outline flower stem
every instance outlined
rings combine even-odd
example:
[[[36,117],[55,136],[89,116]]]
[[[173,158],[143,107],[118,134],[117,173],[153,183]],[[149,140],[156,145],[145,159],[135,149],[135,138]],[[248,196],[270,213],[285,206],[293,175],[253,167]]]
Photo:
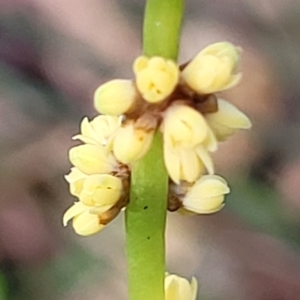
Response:
[[[132,170],[131,185],[130,202],[126,210],[127,248],[127,256],[129,276],[129,288],[130,300],[151,300],[155,299],[160,300],[164,300],[164,292],[163,288],[165,268],[165,246],[164,235],[168,186],[168,178],[164,166],[162,152],[161,136],[157,132],[151,149],[143,159],[134,165]]]
[[[178,55],[179,43],[181,24],[183,12],[184,0],[148,0],[145,12],[143,35],[143,48],[144,54],[150,57],[153,56],[160,56],[172,59],[176,61]]]
[[[129,286],[129,300],[164,300],[165,254],[165,230],[168,190],[168,176],[164,166],[162,140],[161,135],[158,131],[155,135],[150,151],[142,159],[134,164],[132,168],[131,181],[130,202],[126,210],[126,248],[128,268]],[[143,50],[145,55],[150,56],[156,55],[177,60],[181,22],[183,11],[183,0],[148,0],[145,13],[144,25],[144,29],[143,33],[144,37]]]

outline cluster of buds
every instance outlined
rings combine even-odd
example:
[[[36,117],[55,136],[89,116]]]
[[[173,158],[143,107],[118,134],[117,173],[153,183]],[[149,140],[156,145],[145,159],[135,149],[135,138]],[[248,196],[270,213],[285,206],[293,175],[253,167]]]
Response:
[[[109,222],[116,217],[122,208],[127,204],[128,200],[129,171],[127,166],[117,161],[112,151],[112,139],[117,129],[121,127],[122,117],[117,117],[102,115],[95,117],[91,122],[85,117],[81,124],[81,133],[72,138],[79,140],[84,144],[72,148],[69,152],[70,161],[73,166],[69,174],[65,176],[70,186],[70,193],[80,200],[76,202],[65,213],[63,219],[64,225],[67,225],[68,221],[72,219],[75,232],[80,235],[87,236],[99,232]]]
[[[74,167],[66,178],[70,185],[70,192],[80,200],[64,214],[64,223],[73,218],[73,226],[76,232],[82,235],[87,235],[99,232],[128,202],[128,188],[132,164],[143,157],[150,148],[154,134],[158,129],[163,135],[164,158],[165,166],[170,178],[169,199],[168,207],[171,212],[176,210],[202,214],[217,212],[223,207],[225,194],[229,193],[229,187],[223,178],[214,174],[214,166],[210,153],[217,150],[219,142],[224,140],[239,129],[247,129],[251,127],[251,123],[247,116],[230,103],[217,97],[214,93],[233,87],[240,81],[241,74],[236,71],[241,50],[228,42],[220,42],[206,47],[194,59],[180,67],[174,61],[160,57],[139,56],[134,63],[133,68],[135,80],[113,80],[104,84],[97,89],[94,96],[94,106],[101,115],[90,122],[85,118],[81,125],[81,134],[74,137],[85,144],[70,149],[70,160]]]

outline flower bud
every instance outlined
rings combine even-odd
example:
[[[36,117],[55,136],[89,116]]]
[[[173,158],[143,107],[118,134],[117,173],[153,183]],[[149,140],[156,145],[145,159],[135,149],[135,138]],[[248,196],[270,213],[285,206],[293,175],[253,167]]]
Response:
[[[242,74],[234,74],[236,68],[239,60],[239,54],[241,50],[230,43],[226,42],[221,42],[208,46],[199,53],[196,56],[184,69],[181,74],[182,80],[193,90],[199,94],[208,94],[228,89],[235,86],[240,80]]]
[[[81,134],[74,136],[73,139],[78,139],[85,143],[97,145],[98,144],[103,145],[107,145],[110,140],[111,140],[116,129],[120,127],[121,123],[121,117],[102,115],[96,117],[91,121],[89,121],[88,118],[84,118],[81,123]]]
[[[136,101],[136,91],[132,81],[128,80],[112,80],[102,85],[95,91],[94,98],[94,105],[96,109],[99,113],[108,115],[117,116],[123,114],[127,112],[132,108]]]
[[[188,106],[184,105],[177,105],[175,104],[168,109],[166,113],[162,127],[164,141],[173,145],[178,145],[186,147],[193,147],[203,142],[207,136],[208,132],[207,125],[205,118],[198,112],[194,109]]]
[[[251,122],[248,117],[232,104],[222,99],[218,99],[218,111],[214,113],[210,113],[205,115],[205,117],[210,127],[219,141],[223,141],[229,136],[235,133],[239,129],[249,129],[251,126]]]
[[[112,207],[120,198],[123,190],[122,183],[121,179],[111,175],[107,174],[97,174],[95,175],[91,175],[86,178],[83,184],[82,190],[80,194],[79,198],[85,205],[94,206],[108,206]]]
[[[71,148],[69,152],[69,158],[72,164],[76,167],[82,172],[89,175],[94,174],[98,174],[109,173],[113,171],[116,165],[116,162],[113,157],[106,152],[104,147],[97,145],[85,144],[87,145],[82,145]]]
[[[66,181],[69,183],[70,187],[70,193],[78,198],[82,190],[84,181],[88,176],[75,167],[73,167],[68,175],[65,176]]]
[[[204,175],[197,181],[191,186],[186,194],[182,199],[184,208],[189,211],[201,214],[207,214],[216,212],[222,209],[224,205],[224,195],[229,193],[230,191],[226,181],[222,178],[218,176],[214,175]]]
[[[134,72],[136,76],[136,84],[138,89],[142,96],[147,102],[154,103],[158,103],[166,99],[174,90],[179,80],[179,69],[177,65],[172,60],[166,59],[162,57],[156,57],[148,58],[144,56],[140,56],[135,60],[133,68]]]
[[[73,220],[72,225],[75,232],[79,235],[83,236],[87,236],[95,234],[102,230],[105,226],[101,224],[100,225],[100,220],[98,215],[92,214],[87,211],[86,211],[74,217]]]
[[[192,279],[190,284],[186,278],[180,277],[176,275],[167,275],[165,278],[165,300],[196,300],[197,292],[197,282],[194,276]]]
[[[98,232],[105,227],[100,223],[100,214],[108,211],[109,207],[104,206],[100,209],[97,210],[98,214],[94,214],[90,212],[91,207],[86,205],[81,202],[76,202],[66,211],[63,217],[63,225],[66,226],[69,221],[73,219],[72,225],[76,233],[83,236],[86,236],[94,234]]]
[[[141,128],[134,128],[134,123],[130,123],[118,129],[113,145],[113,151],[116,158],[122,163],[127,164],[137,160],[144,156],[150,148],[153,138],[154,130],[145,130]]]

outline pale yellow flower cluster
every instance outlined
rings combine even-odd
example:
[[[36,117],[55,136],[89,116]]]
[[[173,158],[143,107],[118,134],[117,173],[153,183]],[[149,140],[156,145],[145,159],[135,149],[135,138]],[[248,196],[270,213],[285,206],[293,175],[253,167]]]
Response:
[[[83,119],[81,126],[81,133],[73,137],[85,143],[70,149],[70,160],[74,167],[66,178],[70,185],[70,192],[80,200],[65,215],[64,223],[71,219],[76,232],[85,235],[97,232],[110,220],[121,207],[128,195],[124,188],[125,178],[127,187],[132,164],[144,156],[150,148],[155,131],[161,131],[163,138],[163,147],[165,166],[170,178],[170,197],[169,209],[204,214],[216,212],[223,207],[225,194],[229,193],[228,185],[224,179],[214,174],[214,166],[210,153],[217,150],[219,143],[240,129],[247,129],[251,127],[251,123],[247,116],[232,104],[216,97],[214,93],[233,87],[239,82],[241,75],[236,70],[241,50],[228,42],[222,42],[208,46],[187,64],[179,67],[174,61],[160,57],[139,56],[133,64],[134,80],[112,80],[102,85],[94,92],[94,106],[101,115],[90,121]]]
[[[196,300],[197,294],[197,282],[195,278],[193,277],[190,284],[186,278],[180,277],[176,275],[166,274],[165,281],[165,300]]]
[[[230,192],[225,180],[219,176],[214,175],[214,165],[209,152],[217,151],[218,146],[218,142],[224,140],[239,129],[246,129],[251,127],[251,123],[247,116],[230,103],[222,99],[217,99],[217,103],[218,111],[211,113],[201,113],[194,108],[184,104],[179,103],[175,103],[168,108],[162,125],[162,129],[164,141],[164,156],[166,167],[173,182],[180,187],[185,187],[185,189],[178,189],[182,192],[174,194],[181,202],[184,209],[197,213],[212,213],[218,211],[223,207],[224,195]],[[174,188],[170,190],[177,191]]]
[[[197,213],[211,213],[219,210],[223,207],[224,195],[230,192],[225,180],[219,176],[214,175],[214,166],[210,153],[217,150],[219,141],[223,141],[239,129],[247,129],[251,127],[251,123],[247,116],[233,105],[226,101],[211,94],[236,86],[242,75],[236,71],[241,49],[227,42],[220,42],[209,46],[204,49],[193,59],[181,69],[171,60],[160,57],[149,58],[144,56],[138,57],[134,63],[133,68],[135,75],[135,80],[113,80],[101,86],[96,91],[94,101],[96,109],[101,113],[111,115],[126,115],[126,120],[116,139],[114,146],[114,153],[121,162],[129,164],[142,157],[150,148],[154,131],[157,127],[163,133],[165,166],[173,183],[177,188],[171,187],[171,196],[177,198],[179,202],[178,207]]]
[[[70,193],[80,200],[69,208],[64,215],[63,219],[63,223],[66,227],[68,221],[72,219],[72,224],[74,229],[77,234],[85,236],[99,232],[110,221],[115,217],[124,205],[124,200],[128,196],[125,194],[128,178],[128,170],[117,160],[112,151],[112,145],[115,133],[120,128],[121,122],[121,117],[100,115],[90,121],[85,117],[81,124],[81,133],[72,138],[80,140],[84,144],[70,148],[69,155],[70,161],[73,165],[69,174],[65,176],[70,186]]]

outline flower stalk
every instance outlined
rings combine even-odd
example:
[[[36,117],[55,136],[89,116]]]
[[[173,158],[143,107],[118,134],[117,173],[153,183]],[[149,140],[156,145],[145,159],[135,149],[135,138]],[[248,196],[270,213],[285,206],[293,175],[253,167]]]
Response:
[[[145,157],[133,165],[131,180],[131,184],[130,201],[126,210],[126,241],[127,259],[129,279],[129,290],[130,300],[146,299],[145,300],[155,299],[164,300],[165,255],[165,239],[164,235],[167,206],[168,182],[168,177],[163,163],[162,141],[159,133],[157,133],[154,139],[152,147]]]
[[[165,258],[165,228],[167,207],[168,189],[168,175],[165,168],[163,157],[163,149],[161,133],[156,131],[154,140],[148,153],[144,157],[133,164],[131,176],[130,202],[126,209],[126,248],[128,271],[129,299],[132,300],[164,300]],[[143,53],[149,57],[156,56],[177,60],[178,50],[181,23],[183,12],[183,0],[148,0],[145,12],[143,34]]]
[[[182,20],[184,5],[184,0],[148,0],[145,11],[143,33],[143,54],[149,57],[154,56],[159,56],[172,59],[175,61],[177,60],[179,45],[181,24]]]

